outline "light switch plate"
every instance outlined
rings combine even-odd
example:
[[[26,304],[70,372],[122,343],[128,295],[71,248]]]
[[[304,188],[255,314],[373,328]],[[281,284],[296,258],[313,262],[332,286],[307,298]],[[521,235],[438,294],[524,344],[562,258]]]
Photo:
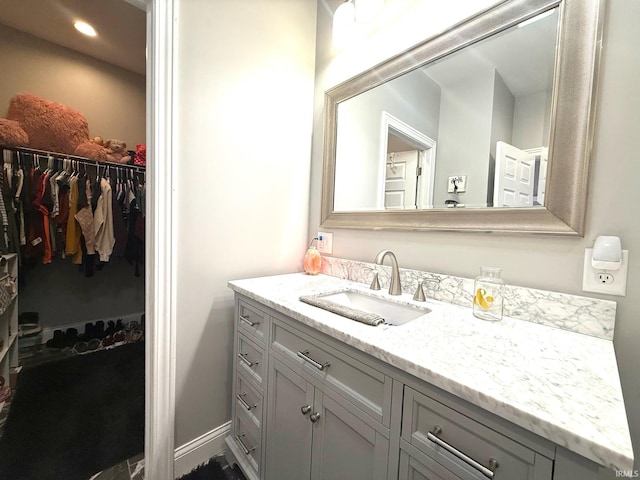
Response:
[[[458,193],[462,193],[466,191],[466,183],[467,175],[460,175],[456,176],[452,176],[448,177],[448,186],[447,193],[454,193],[454,187],[456,181],[458,188],[457,191]]]
[[[588,247],[585,251],[583,275],[583,291],[620,296],[626,296],[626,290],[629,250],[622,250],[622,262],[621,267],[617,270],[603,270],[594,268],[591,262],[593,249]]]

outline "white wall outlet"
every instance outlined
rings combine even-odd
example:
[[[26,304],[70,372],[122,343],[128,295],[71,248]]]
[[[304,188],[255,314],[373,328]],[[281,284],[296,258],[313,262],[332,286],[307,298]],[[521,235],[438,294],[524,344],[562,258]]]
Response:
[[[333,250],[333,234],[326,232],[318,232],[317,239],[318,237],[317,244],[317,248],[320,253],[328,254],[331,255]]]
[[[466,191],[466,185],[467,175],[461,175],[457,176],[452,176],[448,177],[447,193],[454,193],[454,187],[457,183],[457,193],[461,193]]]
[[[622,250],[622,263],[620,268],[616,270],[602,270],[594,268],[591,262],[593,249],[588,247],[585,251],[583,277],[583,291],[599,293],[611,295],[622,296],[626,296],[626,290],[629,250]]]

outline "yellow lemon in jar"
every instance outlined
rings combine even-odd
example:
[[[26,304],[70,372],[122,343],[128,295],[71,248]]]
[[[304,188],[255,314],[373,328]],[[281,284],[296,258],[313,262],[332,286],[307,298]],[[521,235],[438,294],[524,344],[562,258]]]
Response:
[[[490,309],[494,299],[492,296],[486,296],[486,290],[479,288],[476,292],[474,299],[474,304],[478,305],[486,310]]]

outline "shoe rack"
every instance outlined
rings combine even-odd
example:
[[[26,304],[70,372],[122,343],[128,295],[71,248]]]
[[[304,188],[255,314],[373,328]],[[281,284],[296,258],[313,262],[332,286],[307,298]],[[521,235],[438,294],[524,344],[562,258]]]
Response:
[[[18,259],[16,254],[8,254],[6,255],[0,255],[0,362],[0,374],[8,385],[9,379],[10,368],[18,364],[18,303],[17,299],[18,295],[17,288],[18,264]]]

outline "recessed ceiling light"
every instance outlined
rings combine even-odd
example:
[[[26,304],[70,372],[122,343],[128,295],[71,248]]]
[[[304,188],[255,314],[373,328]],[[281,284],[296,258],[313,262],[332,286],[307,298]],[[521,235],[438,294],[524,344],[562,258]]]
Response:
[[[75,21],[74,26],[77,30],[85,35],[95,37],[97,34],[94,28],[90,25],[84,22],[80,21]]]

